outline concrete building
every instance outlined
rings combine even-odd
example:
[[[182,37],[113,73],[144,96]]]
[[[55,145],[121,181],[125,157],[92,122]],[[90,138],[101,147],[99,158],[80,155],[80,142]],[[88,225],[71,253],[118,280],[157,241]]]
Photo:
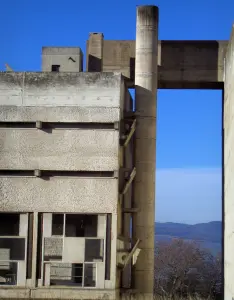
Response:
[[[224,90],[224,126],[224,248],[225,300],[231,300],[234,296],[234,255],[233,186],[234,179],[232,168],[234,160],[231,148],[234,141],[233,109],[234,105],[234,27],[230,41],[158,41],[158,8],[154,6],[139,6],[137,12],[136,41],[119,41],[105,40],[102,33],[91,33],[87,42],[86,61],[86,72],[83,72],[83,55],[80,48],[46,47],[42,48],[42,72],[0,72],[0,281],[0,298],[31,299],[118,299],[129,293],[151,298],[153,291],[155,181],[156,98],[157,88],[171,88],[220,89]],[[135,89],[136,110],[133,112],[133,100],[129,92],[130,87]]]

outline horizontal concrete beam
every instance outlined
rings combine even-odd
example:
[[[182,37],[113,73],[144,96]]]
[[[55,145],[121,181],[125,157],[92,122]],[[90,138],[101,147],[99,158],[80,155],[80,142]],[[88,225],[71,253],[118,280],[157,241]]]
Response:
[[[68,106],[91,107],[96,107],[121,108],[121,96],[123,93],[123,78],[119,72],[93,73],[76,73],[38,72],[0,72],[0,105],[29,106]]]
[[[17,170],[33,170],[37,169],[41,170],[88,171],[113,171],[118,169],[118,165],[119,159],[118,155],[119,147],[119,132],[115,130],[103,130],[105,129],[85,130],[78,129],[74,130],[62,129],[54,129],[49,132],[43,130],[33,129],[24,129],[0,128],[0,169]]]
[[[222,88],[223,82],[224,60],[228,42],[224,41],[166,41],[164,40],[159,42],[158,55],[158,72],[159,88]],[[103,59],[103,71],[118,71],[128,78],[129,82],[129,87],[133,86],[134,82],[135,64],[135,40],[129,40],[120,41],[116,40],[104,40]],[[87,52],[89,42],[87,40]]]
[[[1,106],[0,113],[0,122],[34,122],[39,119],[42,122],[50,122],[83,123],[112,123],[120,121],[121,116],[119,108],[103,107],[95,107],[61,106],[48,107],[40,106],[15,106],[11,105],[7,106]]]
[[[79,211],[79,213],[87,212],[94,213],[116,213],[117,209],[118,189],[118,179],[110,178],[78,178],[69,177],[65,178],[61,177],[53,177],[48,180],[36,177],[0,177],[0,206],[2,212],[12,211],[29,212],[75,212]]]

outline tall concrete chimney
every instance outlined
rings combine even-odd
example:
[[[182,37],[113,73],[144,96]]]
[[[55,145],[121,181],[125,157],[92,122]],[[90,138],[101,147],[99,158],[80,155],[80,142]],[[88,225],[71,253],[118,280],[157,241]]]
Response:
[[[137,172],[134,183],[134,207],[139,208],[139,212],[133,215],[133,238],[142,240],[139,247],[142,249],[133,270],[133,286],[142,294],[146,296],[152,297],[154,284],[154,236],[155,214],[155,181],[156,159],[156,103],[157,81],[157,63],[158,41],[158,8],[155,6],[138,6],[137,11],[136,38],[135,84],[135,94],[137,118],[137,123],[135,143],[135,164]]]

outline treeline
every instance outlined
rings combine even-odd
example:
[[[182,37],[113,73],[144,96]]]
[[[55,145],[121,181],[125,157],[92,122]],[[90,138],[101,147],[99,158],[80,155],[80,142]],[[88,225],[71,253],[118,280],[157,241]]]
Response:
[[[187,242],[179,239],[175,239],[170,242],[159,242],[155,250],[155,296],[160,298],[161,297],[169,299],[176,299],[181,298],[188,299],[191,297],[207,299],[219,299],[222,294],[222,258],[220,253],[216,257],[208,250],[201,249],[199,245],[194,242]]]

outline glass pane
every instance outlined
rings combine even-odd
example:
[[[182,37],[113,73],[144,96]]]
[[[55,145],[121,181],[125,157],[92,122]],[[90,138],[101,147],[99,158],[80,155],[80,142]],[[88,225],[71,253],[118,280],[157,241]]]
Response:
[[[65,236],[68,237],[96,237],[97,235],[97,215],[92,215],[72,214],[66,214],[66,221]]]
[[[11,213],[0,213],[0,236],[19,236],[19,224],[20,216],[19,214]]]
[[[0,285],[17,285],[17,263],[15,262],[12,263],[8,262],[0,262]]]
[[[64,218],[64,214],[52,214],[52,233],[53,237],[54,235],[58,236],[63,235]]]
[[[103,261],[103,252],[104,240],[102,239],[86,239],[85,242],[85,261],[88,262],[92,262]]]
[[[85,264],[84,271],[84,286],[87,287],[95,287],[96,285],[96,265],[94,264]]]
[[[25,238],[0,238],[0,260],[25,260]]]
[[[77,286],[82,286],[83,278],[83,264],[56,263],[52,263],[54,264],[51,264],[50,273],[50,284],[53,285]]]

